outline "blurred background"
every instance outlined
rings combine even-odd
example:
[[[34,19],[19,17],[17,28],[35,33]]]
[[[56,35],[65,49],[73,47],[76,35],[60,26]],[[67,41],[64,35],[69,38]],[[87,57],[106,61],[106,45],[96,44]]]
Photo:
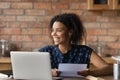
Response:
[[[87,33],[87,41],[86,45],[87,45],[93,48],[96,52],[101,53],[102,56],[104,57],[114,55],[119,55],[120,53],[120,11],[118,10],[99,10],[91,11],[87,9],[87,0],[0,0],[0,40],[4,39],[5,40],[9,41],[10,48],[13,48],[10,50],[15,50],[32,51],[35,49],[37,49],[47,45],[51,45],[52,43],[50,36],[49,27],[49,22],[52,17],[57,14],[70,12],[71,13],[75,13],[79,15],[86,29]]]

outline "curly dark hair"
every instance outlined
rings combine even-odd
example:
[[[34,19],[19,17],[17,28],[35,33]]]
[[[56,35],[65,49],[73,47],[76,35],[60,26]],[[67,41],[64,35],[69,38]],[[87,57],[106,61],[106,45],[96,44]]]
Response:
[[[62,23],[66,26],[69,31],[72,30],[73,32],[73,33],[71,37],[71,43],[75,44],[79,44],[80,43],[83,41],[83,37],[84,35],[85,37],[86,31],[78,15],[73,13],[62,13],[64,14],[59,14],[53,17],[50,22],[50,29],[52,30],[53,25],[55,21],[58,21]]]

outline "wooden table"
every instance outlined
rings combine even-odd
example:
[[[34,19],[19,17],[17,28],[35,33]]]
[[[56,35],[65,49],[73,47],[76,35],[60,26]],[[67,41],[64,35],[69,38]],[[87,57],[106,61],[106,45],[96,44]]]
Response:
[[[113,79],[113,76],[104,76],[102,77],[102,76],[99,79],[86,79],[86,78],[64,78],[60,80],[115,80]],[[18,80],[18,79],[0,79],[0,80]],[[118,80],[120,80],[119,78]],[[19,79],[20,80],[20,79]],[[22,79],[21,79],[22,80]],[[53,80],[54,80],[54,79]]]
[[[11,62],[10,57],[0,57],[0,70],[11,70],[12,69],[11,64]]]
[[[12,70],[10,57],[0,57],[0,70]],[[106,62],[112,64],[117,62],[109,57],[105,57],[107,58],[103,58]],[[104,77],[100,77],[103,78],[105,80],[113,80],[113,77],[111,76],[102,76]],[[85,79],[73,78],[66,78],[62,80],[88,80],[84,78]],[[10,80],[15,80],[13,79],[7,79]],[[3,80],[5,80],[4,78]]]
[[[11,62],[10,57],[0,57],[0,70],[11,70]],[[109,57],[104,57],[106,58],[103,58],[106,62],[112,64],[117,62]]]
[[[90,78],[92,79],[80,78],[66,78],[62,80],[114,80],[113,77],[114,76],[102,76],[96,79],[94,79]],[[120,80],[119,78],[118,80]]]
[[[10,57],[0,57],[0,70],[11,70],[12,69],[11,64],[11,62]],[[103,58],[106,62],[112,64],[117,62],[109,57],[104,57],[106,58]],[[93,65],[92,67],[94,67]]]

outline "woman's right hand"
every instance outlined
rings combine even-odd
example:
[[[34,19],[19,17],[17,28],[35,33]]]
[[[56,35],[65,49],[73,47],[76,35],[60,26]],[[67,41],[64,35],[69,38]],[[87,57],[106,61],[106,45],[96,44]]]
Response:
[[[78,75],[87,76],[88,76],[90,72],[87,68],[86,70],[80,71],[78,71]]]
[[[57,71],[59,70],[55,68],[56,69],[52,69],[52,76],[57,77],[55,76],[59,76],[60,72],[61,71]]]

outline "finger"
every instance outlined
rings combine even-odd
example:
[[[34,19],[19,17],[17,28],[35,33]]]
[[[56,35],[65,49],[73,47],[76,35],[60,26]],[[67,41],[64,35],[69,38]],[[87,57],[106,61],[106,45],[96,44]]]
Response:
[[[56,69],[52,69],[52,76],[57,76],[57,72]]]
[[[61,73],[61,71],[57,71],[57,75],[58,77]]]
[[[78,71],[77,73],[78,75],[87,76],[88,74],[88,70],[84,70],[82,71]]]

